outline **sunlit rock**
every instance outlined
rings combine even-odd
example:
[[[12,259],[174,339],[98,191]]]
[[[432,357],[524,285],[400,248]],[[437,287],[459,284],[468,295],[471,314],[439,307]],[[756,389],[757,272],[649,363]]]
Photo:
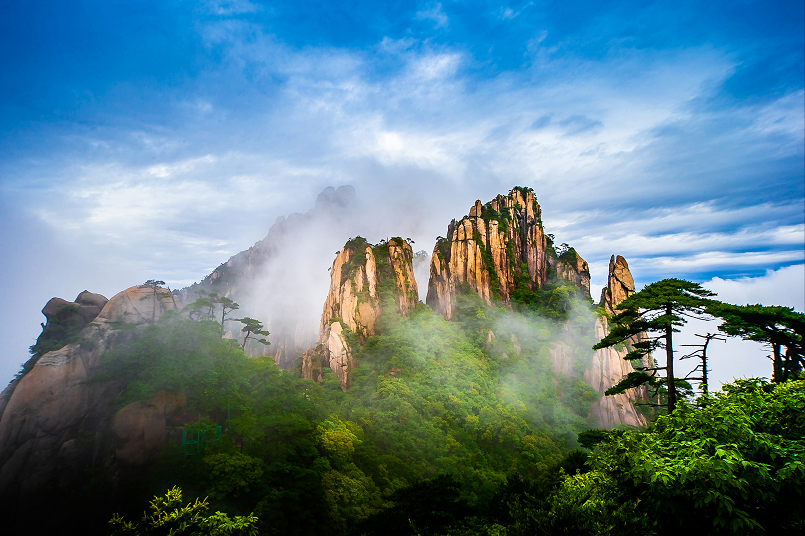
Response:
[[[350,346],[348,333],[362,341],[376,332],[376,324],[383,311],[389,311],[405,316],[416,307],[418,293],[413,268],[414,253],[409,243],[401,238],[394,238],[376,245],[369,244],[363,238],[359,237],[349,241],[337,255],[331,269],[331,284],[323,309],[317,350],[313,349],[305,352],[302,358],[302,377],[309,379],[319,379],[321,367],[327,367],[333,370],[345,390],[349,385],[349,371],[356,366]]]
[[[447,236],[438,238],[431,260],[427,304],[449,321],[454,314],[457,294],[463,286],[476,293],[489,304],[496,302],[508,307],[511,301],[510,296],[519,283],[532,291],[545,288],[551,267],[557,278],[572,282],[589,292],[589,271],[586,262],[572,250],[567,255],[557,256],[550,245],[542,226],[541,209],[532,191],[526,188],[515,188],[506,196],[499,195],[487,204],[476,201],[467,215],[459,221],[453,220],[448,227]]]

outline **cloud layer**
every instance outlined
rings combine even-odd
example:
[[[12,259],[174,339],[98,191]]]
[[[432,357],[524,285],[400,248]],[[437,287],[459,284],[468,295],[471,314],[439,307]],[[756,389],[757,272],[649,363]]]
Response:
[[[0,222],[14,232],[3,239],[9,258],[4,279],[25,311],[2,323],[12,349],[4,374],[11,375],[38,331],[39,309],[54,294],[70,298],[85,288],[110,294],[154,276],[179,287],[198,280],[231,255],[261,239],[276,216],[307,211],[321,188],[352,183],[369,213],[377,216],[362,234],[374,241],[394,235],[409,236],[428,252],[451,219],[463,216],[476,198],[487,200],[515,185],[533,186],[542,204],[546,230],[574,246],[591,265],[594,284],[603,285],[610,254],[626,255],[640,284],[671,275],[697,280],[753,276],[803,262],[803,42],[801,2],[726,4],[620,2],[569,7],[521,3],[356,2],[353,6],[211,1],[189,6],[181,2],[159,2],[135,12],[107,3],[52,7],[44,14],[27,3],[12,3],[0,27],[9,83],[0,89]]]

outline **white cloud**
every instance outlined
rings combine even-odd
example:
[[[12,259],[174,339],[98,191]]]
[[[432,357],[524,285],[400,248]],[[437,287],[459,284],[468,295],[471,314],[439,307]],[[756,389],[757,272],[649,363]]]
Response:
[[[774,270],[767,270],[765,276],[752,278],[748,277],[737,279],[724,279],[716,277],[704,283],[703,286],[717,293],[720,300],[739,305],[749,304],[778,305],[793,307],[798,311],[805,312],[805,264],[798,264]]]
[[[262,6],[250,2],[246,0],[209,0],[204,2],[210,14],[224,16],[251,13],[254,13],[262,10]]]

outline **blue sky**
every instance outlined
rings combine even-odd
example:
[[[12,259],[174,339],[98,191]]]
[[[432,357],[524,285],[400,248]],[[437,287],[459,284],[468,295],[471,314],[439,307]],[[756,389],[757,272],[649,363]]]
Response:
[[[323,187],[353,184],[372,222],[363,233],[372,241],[391,235],[411,236],[427,251],[452,217],[461,217],[477,197],[485,201],[515,185],[533,186],[542,205],[546,228],[590,262],[595,285],[603,284],[610,253],[624,254],[641,284],[672,275],[703,282],[718,278],[762,288],[772,279],[790,290],[770,297],[803,308],[801,267],[805,256],[805,190],[803,116],[803,2],[284,2],[38,2],[9,0],[0,23],[3,82],[0,86],[0,220],[4,258],[2,277],[10,299],[2,324],[7,351],[0,360],[0,375],[10,377],[26,358],[26,349],[39,333],[40,309],[52,295],[71,299],[84,288],[109,295],[154,276],[179,287],[198,280],[231,255],[261,239],[277,215],[307,211]]]

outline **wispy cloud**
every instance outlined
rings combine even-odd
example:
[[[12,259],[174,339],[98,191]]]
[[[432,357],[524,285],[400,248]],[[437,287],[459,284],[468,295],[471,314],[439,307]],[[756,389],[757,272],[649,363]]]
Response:
[[[442,10],[442,3],[437,3],[428,7],[427,9],[416,12],[415,19],[420,20],[429,20],[434,22],[436,28],[442,28],[447,27],[449,20],[446,14]]]
[[[387,207],[366,232],[373,239],[404,233],[428,251],[452,218],[463,216],[476,198],[487,200],[515,185],[533,186],[542,204],[546,230],[572,245],[591,263],[595,283],[601,284],[610,254],[625,254],[640,281],[680,274],[693,279],[752,274],[801,262],[803,223],[803,86],[785,73],[801,69],[800,31],[773,10],[741,5],[726,19],[720,5],[693,16],[690,7],[634,4],[626,21],[618,8],[582,9],[584,16],[557,5],[511,3],[502,5],[367,3],[348,11],[337,4],[321,4],[311,16],[298,17],[298,5],[233,1],[190,6],[165,4],[152,14],[165,31],[145,36],[115,15],[116,26],[95,19],[60,25],[37,42],[35,31],[6,32],[0,40],[29,45],[31,56],[8,54],[8,79],[1,96],[0,201],[16,209],[2,214],[4,230],[35,221],[73,251],[112,258],[132,274],[161,269],[176,281],[198,280],[218,263],[261,238],[277,215],[306,211],[324,185],[353,184],[369,205]],[[755,84],[747,66],[756,64],[756,49],[775,65]],[[101,35],[103,46],[79,47],[94,36],[84,25],[115,29]],[[754,23],[758,17],[773,17],[773,33]],[[81,40],[61,32],[81,32]]]

